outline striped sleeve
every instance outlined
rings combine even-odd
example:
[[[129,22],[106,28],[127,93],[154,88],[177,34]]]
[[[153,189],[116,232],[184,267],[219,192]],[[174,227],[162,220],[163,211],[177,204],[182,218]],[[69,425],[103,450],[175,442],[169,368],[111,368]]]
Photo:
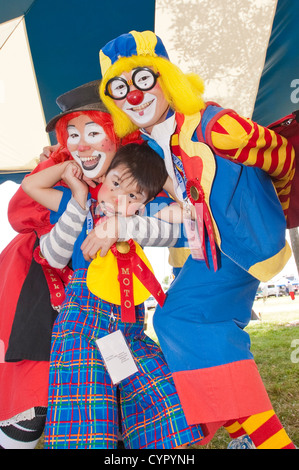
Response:
[[[121,241],[127,240],[131,238],[135,240],[141,246],[154,246],[165,247],[174,246],[180,237],[181,235],[181,224],[172,224],[154,217],[131,216],[126,218],[122,217],[118,217],[119,227],[119,236],[118,240]]]
[[[232,112],[223,115],[216,121],[211,130],[211,140],[216,153],[227,157],[248,166],[252,166],[260,168],[268,173],[271,177],[284,211],[287,211],[289,204],[289,198],[291,186],[295,171],[295,152],[293,146],[283,137],[268,128],[261,126],[249,119],[244,118]]]
[[[51,266],[56,268],[61,269],[67,265],[71,258],[73,253],[74,244],[81,232],[89,209],[82,209],[75,199],[71,198],[67,205],[66,209],[50,232],[47,234],[42,236],[40,240],[40,247],[43,255]]]

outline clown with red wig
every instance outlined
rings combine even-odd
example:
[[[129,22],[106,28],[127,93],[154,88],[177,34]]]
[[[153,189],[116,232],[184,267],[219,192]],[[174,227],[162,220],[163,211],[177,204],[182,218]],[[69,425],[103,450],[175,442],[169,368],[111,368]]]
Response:
[[[35,203],[20,189],[11,202],[10,212],[14,215],[19,204],[23,206],[20,230],[29,231],[17,237],[18,245],[12,242],[3,253],[3,266],[13,252],[18,264],[13,267],[23,274],[11,299],[6,331],[7,342],[6,361],[0,371],[5,387],[1,388],[3,448],[34,447],[42,430],[48,405],[48,416],[45,437],[46,448],[116,448],[118,442],[119,420],[121,424],[124,443],[126,448],[172,448],[197,442],[203,437],[200,426],[188,426],[166,363],[159,347],[144,334],[144,315],[143,296],[134,309],[135,319],[123,320],[120,307],[98,297],[101,288],[105,297],[113,282],[106,268],[96,264],[95,274],[91,268],[91,291],[86,284],[88,261],[84,260],[80,245],[99,217],[93,200],[104,186],[101,182],[110,167],[120,143],[113,130],[112,120],[98,96],[99,82],[95,81],[64,94],[57,100],[62,112],[48,123],[47,131],[56,130],[59,147],[48,162],[40,164],[33,174],[23,181],[22,187],[34,198],[35,194],[27,190],[31,181],[43,181],[45,175],[52,180],[45,197],[51,191],[50,203],[45,204],[51,212],[41,205],[47,199]],[[110,333],[112,328],[124,331],[138,365],[138,373],[118,385],[112,384],[94,340]],[[164,164],[151,148],[139,142],[135,144],[139,153],[146,147],[162,168]],[[72,192],[61,179],[81,185],[78,197],[73,197]],[[89,203],[85,203],[87,187],[81,180],[82,172],[91,185]],[[54,329],[50,368],[49,400],[48,388],[50,341],[53,323]],[[166,176],[165,170],[154,183],[162,186]],[[17,437],[20,425],[29,431]],[[12,291],[13,279],[3,284]],[[73,168],[79,169],[80,177],[74,177]],[[150,186],[145,164],[143,171]],[[71,256],[73,273],[68,264]],[[24,393],[11,393],[17,388]],[[76,165],[68,163],[72,158]],[[149,294],[145,289],[142,295]],[[65,283],[68,290],[64,293]]]

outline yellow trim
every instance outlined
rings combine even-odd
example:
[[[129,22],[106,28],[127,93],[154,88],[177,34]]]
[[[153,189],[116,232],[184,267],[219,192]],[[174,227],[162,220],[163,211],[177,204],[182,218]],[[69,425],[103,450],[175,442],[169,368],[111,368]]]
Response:
[[[109,57],[105,55],[102,51],[103,50],[100,50],[99,55],[100,62],[101,66],[102,76],[104,76],[107,71],[112,64],[112,63]]]
[[[261,262],[257,263],[251,267],[248,271],[251,275],[263,282],[265,282],[271,279],[282,270],[285,265],[291,256],[292,252],[287,241],[286,244],[282,250],[275,255],[268,259]]]
[[[218,119],[218,123],[226,130],[226,134],[219,133],[212,130],[211,136],[213,145],[217,148],[224,150],[222,151],[238,148],[238,155],[248,143],[254,131],[253,126],[252,127],[250,134],[246,133],[244,129],[239,122],[228,114],[224,114]]]
[[[179,141],[178,140],[178,133],[177,135],[176,133],[172,135],[171,140],[171,145],[175,145],[174,146],[178,145]]]
[[[177,247],[169,247],[169,257],[168,261],[169,263],[172,267],[181,268],[185,263],[190,254],[190,250],[189,248],[181,247],[175,248]]]
[[[211,217],[212,217],[215,240],[220,248],[221,242],[220,234],[215,220],[213,216],[209,201],[211,192],[216,170],[216,164],[214,155],[209,146],[202,142],[195,142],[191,141],[192,135],[199,124],[201,119],[201,113],[197,113],[190,116],[186,116],[180,132],[178,136],[178,142],[181,149],[190,157],[199,157],[203,163],[203,171],[200,183],[202,185],[205,195],[205,200],[209,208]]]

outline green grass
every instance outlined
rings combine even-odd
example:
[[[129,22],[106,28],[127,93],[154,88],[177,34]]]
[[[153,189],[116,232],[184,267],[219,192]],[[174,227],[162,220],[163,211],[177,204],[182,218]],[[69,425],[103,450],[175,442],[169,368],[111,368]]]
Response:
[[[291,347],[292,341],[297,339],[299,344],[299,326],[285,326],[269,322],[251,322],[247,329],[250,334],[252,345],[251,349],[253,353],[264,384],[271,400],[274,409],[276,413],[290,437],[297,446],[299,445],[299,362],[295,363],[291,361],[291,354],[296,350]],[[210,443],[205,446],[195,446],[195,448],[218,449],[226,448],[230,440],[229,436],[224,429],[220,429]],[[297,357],[299,361],[299,350]]]

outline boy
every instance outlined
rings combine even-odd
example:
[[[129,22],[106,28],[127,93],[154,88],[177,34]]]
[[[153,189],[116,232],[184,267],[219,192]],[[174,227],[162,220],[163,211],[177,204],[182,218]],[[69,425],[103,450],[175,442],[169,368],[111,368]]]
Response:
[[[123,439],[126,448],[140,449],[145,448],[175,448],[198,442],[203,436],[200,426],[188,426],[166,363],[158,346],[144,334],[144,305],[139,305],[135,307],[136,322],[123,321],[120,307],[93,294],[88,288],[88,273],[93,264],[87,269],[88,264],[84,259],[80,248],[82,239],[86,236],[88,209],[86,205],[88,195],[84,183],[81,179],[81,170],[76,164],[67,162],[60,165],[60,175],[56,174],[55,179],[63,177],[73,192],[63,188],[69,199],[66,212],[62,208],[65,204],[65,197],[53,187],[52,168],[38,175],[43,178],[26,178],[26,190],[30,193],[29,186],[34,186],[32,196],[53,210],[58,210],[57,219],[62,209],[63,214],[51,234],[44,237],[40,248],[44,256],[60,266],[66,262],[55,256],[61,252],[59,234],[62,239],[68,234],[67,223],[74,224],[74,213],[78,215],[79,236],[74,245],[73,262],[74,274],[66,289],[66,297],[54,326],[51,357],[48,413],[45,434],[45,447],[50,448],[115,448],[117,444],[118,416],[117,404],[119,399]],[[102,212],[98,218],[120,215],[127,216],[138,211],[161,190],[167,176],[163,160],[146,144],[130,144],[119,149],[99,187],[97,198]],[[123,380],[117,385],[113,385],[96,345],[95,341],[117,330],[121,330],[126,339],[133,357],[139,371]],[[111,280],[108,273],[104,290],[108,290]],[[66,240],[68,245],[72,245],[73,240]],[[57,225],[64,227],[61,232]]]

